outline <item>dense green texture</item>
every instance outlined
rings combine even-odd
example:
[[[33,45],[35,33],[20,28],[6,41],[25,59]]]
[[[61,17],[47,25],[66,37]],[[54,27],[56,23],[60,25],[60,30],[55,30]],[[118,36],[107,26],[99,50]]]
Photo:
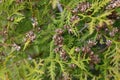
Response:
[[[119,80],[120,78],[120,17],[120,3],[116,6],[112,8],[107,7],[108,5],[112,5],[111,0],[85,0],[69,0],[0,0],[0,80]],[[61,13],[58,8],[58,1],[61,5],[63,10]],[[80,8],[78,12],[73,12],[73,10],[79,8]],[[56,48],[59,51],[55,51]]]

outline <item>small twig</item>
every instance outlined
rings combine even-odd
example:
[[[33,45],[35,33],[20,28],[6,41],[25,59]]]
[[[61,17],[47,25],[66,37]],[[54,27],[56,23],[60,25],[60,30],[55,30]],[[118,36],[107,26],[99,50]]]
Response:
[[[59,0],[58,1],[57,6],[59,11],[62,12],[63,12],[63,9],[59,1]]]
[[[84,26],[82,29],[81,28],[79,32],[82,33],[82,31],[88,27],[88,24],[86,22]]]

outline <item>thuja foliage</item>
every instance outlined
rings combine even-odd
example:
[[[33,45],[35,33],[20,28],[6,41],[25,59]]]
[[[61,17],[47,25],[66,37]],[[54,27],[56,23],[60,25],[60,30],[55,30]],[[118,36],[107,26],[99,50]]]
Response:
[[[120,78],[120,0],[0,0],[0,80],[119,80]]]

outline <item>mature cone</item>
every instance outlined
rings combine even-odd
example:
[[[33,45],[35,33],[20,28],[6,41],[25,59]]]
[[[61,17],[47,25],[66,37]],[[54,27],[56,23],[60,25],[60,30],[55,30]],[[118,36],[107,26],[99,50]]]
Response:
[[[100,57],[99,59],[98,55],[92,54],[94,55],[90,55],[91,60],[90,63],[95,64],[99,63],[100,61]]]
[[[114,11],[109,15],[106,17],[109,19],[120,19],[120,18],[119,14],[116,13],[118,12]]]
[[[73,33],[73,31],[69,25],[64,25],[64,29],[66,29],[67,30],[69,34]]]
[[[90,5],[91,6],[89,2],[84,2],[80,3],[77,7],[81,12],[85,12],[89,7],[90,9]]]
[[[117,28],[113,28],[112,31],[109,32],[110,37],[114,37],[117,32],[118,32],[118,28],[116,27]]]
[[[75,50],[76,53],[79,53],[80,52],[80,48],[78,47],[76,47]]]
[[[54,43],[56,46],[62,47],[63,43],[63,37],[57,34],[56,33],[53,37]]]
[[[67,54],[65,50],[63,49],[61,49],[60,52],[60,57],[64,60],[68,59],[67,58]]]
[[[12,46],[15,50],[19,51],[21,48],[21,47],[14,43]]]
[[[59,47],[56,47],[54,50],[55,53],[59,53],[60,49]]]
[[[107,46],[109,46],[113,43],[112,42],[111,40],[107,40],[106,43]]]
[[[25,41],[29,39],[29,40],[33,42],[35,40],[36,36],[33,31],[30,31],[26,33],[26,36]]]
[[[95,46],[96,44],[96,42],[91,40],[90,40],[87,42],[89,47]]]
[[[77,20],[79,20],[79,17],[74,15],[74,16],[71,17],[70,22],[72,22],[72,23]]]
[[[120,7],[120,0],[111,0],[110,4],[105,8],[107,9],[112,9]]]
[[[80,10],[80,12],[84,12],[91,7],[91,4],[88,2],[81,2],[83,3],[79,3],[76,8],[73,9],[72,12],[74,14],[78,13]]]
[[[56,29],[55,33],[56,31],[56,34],[61,35],[63,34],[63,30],[59,28],[60,29]]]
[[[82,46],[82,52],[85,53],[90,53],[91,51],[91,50],[88,46],[84,46],[83,48]]]

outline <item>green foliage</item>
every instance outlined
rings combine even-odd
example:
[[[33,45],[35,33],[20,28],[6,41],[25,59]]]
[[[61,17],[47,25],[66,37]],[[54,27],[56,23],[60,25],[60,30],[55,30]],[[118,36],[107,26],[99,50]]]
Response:
[[[120,1],[118,0],[111,2],[113,0],[0,0],[0,80],[119,80],[120,78],[120,28],[119,24],[120,16]],[[114,5],[115,6],[110,7],[108,6]]]

